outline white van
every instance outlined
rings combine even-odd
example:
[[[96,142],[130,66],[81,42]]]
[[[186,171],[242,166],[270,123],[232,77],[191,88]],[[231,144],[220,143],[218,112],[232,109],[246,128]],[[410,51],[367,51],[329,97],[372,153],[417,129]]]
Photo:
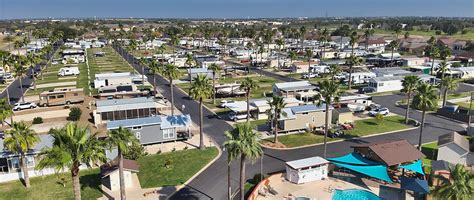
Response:
[[[64,68],[60,68],[58,72],[58,76],[64,76],[75,75],[79,75],[80,72],[78,67],[62,67]]]

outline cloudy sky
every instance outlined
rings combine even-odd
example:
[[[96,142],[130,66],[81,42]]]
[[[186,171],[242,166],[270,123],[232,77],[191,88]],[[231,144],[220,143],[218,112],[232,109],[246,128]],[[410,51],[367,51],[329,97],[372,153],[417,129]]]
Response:
[[[0,19],[35,18],[44,18],[48,17],[61,18],[104,17],[167,18],[241,18],[280,17],[312,17],[331,16],[439,16],[474,17],[474,0],[0,0]]]

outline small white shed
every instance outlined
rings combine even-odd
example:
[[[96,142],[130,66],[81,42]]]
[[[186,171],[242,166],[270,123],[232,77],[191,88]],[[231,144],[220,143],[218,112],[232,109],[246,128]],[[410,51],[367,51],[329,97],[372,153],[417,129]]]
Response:
[[[326,179],[328,175],[328,168],[329,162],[326,160],[318,156],[313,157],[292,161],[286,162],[286,179],[293,183],[299,184],[314,181]]]

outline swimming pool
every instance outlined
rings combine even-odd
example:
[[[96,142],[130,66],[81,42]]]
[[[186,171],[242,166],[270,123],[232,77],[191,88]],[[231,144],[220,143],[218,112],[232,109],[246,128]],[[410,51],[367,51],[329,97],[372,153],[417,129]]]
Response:
[[[355,200],[380,200],[382,199],[373,193],[365,190],[355,189],[349,189],[347,190],[336,190],[334,191],[333,200],[348,200],[346,199]]]

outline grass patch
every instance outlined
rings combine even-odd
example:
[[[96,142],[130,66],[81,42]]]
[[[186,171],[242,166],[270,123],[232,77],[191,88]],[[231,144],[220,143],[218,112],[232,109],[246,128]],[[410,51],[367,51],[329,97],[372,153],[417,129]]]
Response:
[[[60,199],[74,199],[72,185],[72,181],[69,173],[64,173],[59,176],[66,178],[67,182],[65,187],[59,183],[58,175],[50,175],[39,177],[30,178],[31,183],[31,187],[26,189],[20,181],[13,181],[0,184],[0,199],[10,200],[11,199],[35,199],[39,200]],[[96,199],[102,196],[100,188],[101,181],[100,180],[99,169],[91,169],[89,170],[84,170],[80,171],[81,194],[83,199]]]
[[[437,142],[431,142],[433,143],[423,144],[421,150],[422,152],[426,157],[422,159],[423,163],[424,168],[425,166],[425,173],[428,174],[431,172],[431,161],[435,160],[437,159],[437,155],[438,149]]]
[[[461,92],[463,93],[448,94],[447,98],[448,100],[460,98],[469,97],[471,95],[470,92]]]
[[[474,102],[471,106],[469,102],[461,102],[457,103],[457,104],[463,107],[468,108],[470,107],[471,110],[474,110]]]
[[[213,147],[202,150],[197,149],[178,151],[141,157],[138,161],[140,167],[140,171],[138,174],[141,186],[145,188],[168,186],[173,186],[182,184],[190,178],[214,158],[217,156],[218,152],[217,148]],[[165,168],[165,164],[169,161],[169,168]]]

